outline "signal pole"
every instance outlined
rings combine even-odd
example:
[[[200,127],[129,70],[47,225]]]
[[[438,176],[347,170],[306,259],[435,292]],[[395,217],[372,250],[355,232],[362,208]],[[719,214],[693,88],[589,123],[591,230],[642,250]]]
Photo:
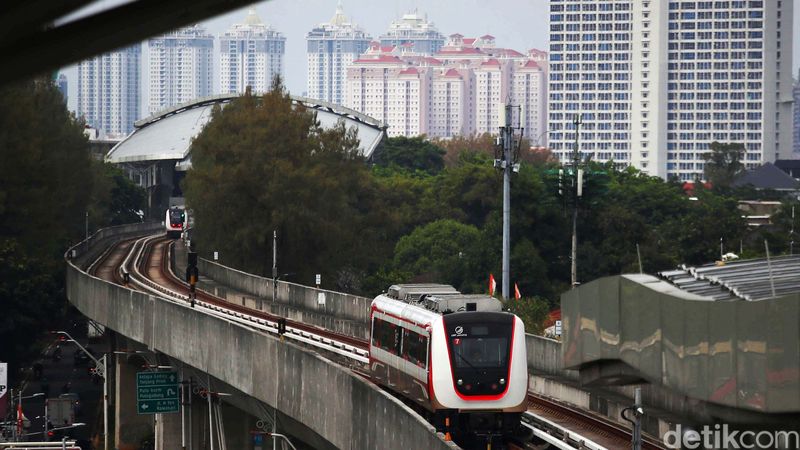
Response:
[[[582,122],[580,114],[576,114],[573,121],[575,130],[575,139],[573,156],[574,186],[575,192],[573,211],[573,224],[571,248],[571,287],[574,288],[577,286],[577,222],[578,212],[578,201],[582,194],[583,171],[579,168],[580,164],[579,141],[579,133]]]
[[[501,159],[495,159],[494,166],[503,171],[504,178],[503,183],[503,245],[502,268],[502,295],[504,299],[510,298],[510,217],[511,212],[510,183],[511,174],[519,171],[519,165],[513,148],[514,142],[514,128],[512,124],[512,111],[514,107],[509,102],[505,106],[505,125],[500,128],[500,143],[502,146],[502,155]],[[518,146],[521,145],[521,139],[525,128],[517,127],[520,131]]]

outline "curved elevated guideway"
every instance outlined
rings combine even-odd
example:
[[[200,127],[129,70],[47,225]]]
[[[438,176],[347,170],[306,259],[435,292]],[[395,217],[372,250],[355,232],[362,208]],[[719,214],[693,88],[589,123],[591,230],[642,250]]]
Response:
[[[151,351],[163,354],[196,372],[206,374],[245,396],[277,410],[296,423],[304,424],[326,443],[323,448],[416,448],[452,448],[452,443],[444,442],[423,419],[400,402],[349,370],[303,347],[303,339],[317,345],[311,335],[281,338],[270,332],[269,320],[252,314],[246,315],[235,309],[205,303],[200,299],[194,308],[177,293],[157,295],[130,289],[88,274],[83,267],[104,252],[87,257],[83,251],[100,246],[83,244],[71,250],[67,273],[68,298],[85,315],[133,341],[143,344]],[[134,283],[136,273],[151,273],[151,265],[142,263],[138,256],[145,252],[145,239],[133,244],[124,264],[132,279],[131,284],[147,291],[145,282]],[[119,258],[113,247],[107,254],[110,258]]]

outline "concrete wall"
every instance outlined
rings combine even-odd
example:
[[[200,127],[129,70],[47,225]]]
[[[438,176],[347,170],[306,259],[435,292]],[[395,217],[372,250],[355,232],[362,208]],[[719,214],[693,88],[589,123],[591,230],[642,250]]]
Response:
[[[282,281],[277,282],[277,296],[273,302],[273,284],[271,279],[243,272],[200,258],[197,265],[201,275],[212,279],[219,284],[253,297],[250,299],[244,298],[240,300],[245,303],[250,302],[260,309],[337,332],[364,339],[368,338],[370,306],[372,299],[320,289]],[[176,251],[176,267],[180,267],[180,262],[186,259]],[[211,293],[220,294],[224,299],[228,293],[218,291]],[[320,303],[320,295],[324,297],[324,303]]]
[[[564,366],[573,368],[592,373],[599,383],[615,381],[622,375],[633,374],[678,395],[745,413],[768,414],[800,414],[800,299],[798,294],[758,301],[715,301],[682,291],[667,283],[647,275],[624,275],[596,280],[562,294],[562,310],[564,314]],[[604,367],[614,364],[619,370],[605,371]]]
[[[150,348],[182,361],[279,410],[296,421],[305,424],[336,447],[346,449],[386,448],[409,449],[443,449],[455,447],[438,437],[430,425],[400,402],[346,369],[295,345],[185,306],[111,284],[87,275],[72,264],[67,265],[67,294],[70,301],[86,316]],[[299,301],[300,297],[287,286],[286,296]],[[359,300],[352,299],[349,307],[353,307]]]
[[[79,267],[84,267],[105,251],[113,243],[127,237],[152,233],[156,232],[163,229],[163,224],[159,222],[148,222],[122,225],[100,229],[87,240],[81,242],[66,252],[66,258],[74,258],[73,262]]]

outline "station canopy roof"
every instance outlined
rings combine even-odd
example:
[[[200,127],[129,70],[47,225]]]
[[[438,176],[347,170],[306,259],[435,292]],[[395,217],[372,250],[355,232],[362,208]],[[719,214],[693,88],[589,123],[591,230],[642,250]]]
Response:
[[[168,160],[176,161],[176,169],[186,171],[191,165],[191,143],[210,120],[213,107],[218,104],[223,106],[239,96],[239,94],[225,94],[199,99],[193,102],[172,107],[136,122],[134,131],[109,151],[105,158],[107,162],[116,164]],[[316,100],[293,96],[293,103],[316,111],[317,119],[323,128],[330,128],[336,125],[339,120],[344,120],[346,128],[356,127],[360,144],[360,151],[365,157],[369,158],[385,136],[385,125],[376,120],[350,109]]]

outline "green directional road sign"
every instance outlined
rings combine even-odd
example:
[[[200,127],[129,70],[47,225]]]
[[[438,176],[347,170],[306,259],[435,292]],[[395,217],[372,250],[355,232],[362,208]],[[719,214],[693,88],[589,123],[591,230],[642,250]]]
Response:
[[[137,372],[137,414],[175,413],[179,412],[179,379],[177,373],[173,371],[166,372]]]

